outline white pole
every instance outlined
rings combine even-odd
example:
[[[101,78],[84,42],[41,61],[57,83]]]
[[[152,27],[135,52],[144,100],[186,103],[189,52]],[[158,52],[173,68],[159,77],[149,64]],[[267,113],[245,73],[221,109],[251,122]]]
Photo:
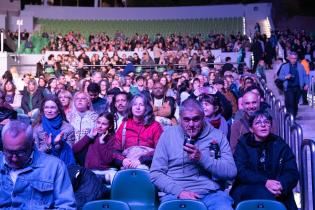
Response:
[[[21,34],[20,36],[21,25],[19,24],[18,24],[18,50],[20,50],[20,45],[21,39],[20,41],[21,37],[20,38]]]
[[[2,30],[1,33],[1,54],[4,50],[4,34]]]

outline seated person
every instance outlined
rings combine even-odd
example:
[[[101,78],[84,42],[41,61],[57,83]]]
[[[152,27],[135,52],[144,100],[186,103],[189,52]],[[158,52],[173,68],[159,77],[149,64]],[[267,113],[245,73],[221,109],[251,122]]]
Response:
[[[135,95],[134,96],[128,106],[126,113],[127,113],[126,117],[120,126],[116,133],[116,137],[114,149],[115,149],[114,157],[117,167],[128,168],[140,168],[147,169],[150,167],[155,148],[160,136],[163,131],[162,127],[154,118],[153,109],[151,104],[149,100],[145,95],[140,93]]]
[[[5,101],[5,96],[4,92],[0,90],[0,133],[2,130],[3,126],[7,124],[11,120],[17,119],[17,112],[12,109]],[[2,151],[2,139],[0,135],[0,151]]]
[[[82,137],[89,133],[92,128],[93,128],[98,115],[93,111],[92,104],[90,97],[87,93],[83,92],[77,92],[74,96],[73,101],[74,101],[73,105],[74,105],[70,113],[67,114],[67,118],[70,124],[74,127],[75,131],[75,142],[79,141]]]
[[[38,117],[34,124],[34,131],[33,135],[37,148],[41,151],[46,153],[51,154],[59,158],[64,161],[66,165],[75,164],[75,159],[71,147],[74,143],[75,139],[74,130],[73,126],[68,123],[64,112],[61,104],[58,98],[53,95],[48,95],[44,100],[40,108],[40,112]]]
[[[0,209],[24,209],[28,210],[39,209],[65,209],[72,210],[76,209],[76,205],[73,190],[65,164],[59,159],[53,156],[45,154],[37,150],[34,145],[32,128],[19,121],[11,121],[5,125],[2,131],[3,143],[3,152],[0,152],[0,178],[1,182],[0,193]]]
[[[92,103],[93,110],[98,114],[100,114],[106,111],[108,111],[109,105],[106,99],[104,98],[102,98],[98,95],[102,92],[101,91],[99,84],[95,83],[90,83],[87,88],[88,93],[91,99]]]
[[[202,97],[200,99],[201,104],[202,104],[205,116],[205,120],[207,121],[213,126],[217,129],[221,130],[227,137],[228,133],[228,125],[225,119],[221,114],[222,110],[222,106],[219,98],[215,95],[208,94],[206,95],[202,95]]]
[[[25,91],[24,90],[23,95],[21,103],[21,108],[23,109],[24,113],[28,115],[29,117],[36,118],[38,113],[38,110],[41,104],[43,99],[43,95],[42,90],[38,89],[38,87],[37,83],[35,79],[30,79],[27,85],[27,87]]]
[[[73,150],[75,154],[83,152],[87,150],[84,163],[84,167],[92,170],[95,174],[104,175],[103,180],[104,178],[107,182],[111,182],[115,174],[113,170],[108,170],[111,166],[113,159],[113,147],[115,139],[114,124],[114,118],[113,114],[107,112],[103,112],[105,113],[99,115],[96,121],[95,128],[91,129],[90,133],[86,135],[73,146]]]
[[[177,124],[176,120],[174,116],[176,108],[176,103],[174,99],[174,98],[166,96],[166,90],[167,90],[160,82],[156,82],[153,86],[152,96],[153,104],[153,111],[155,115],[157,121],[161,123],[161,125],[173,125]]]
[[[280,137],[271,133],[272,118],[268,112],[263,110],[259,110],[249,117],[250,133],[244,134],[238,142],[234,156],[238,172],[238,174],[230,193],[234,200],[236,205],[243,200],[254,199],[263,199],[276,200],[282,202],[288,210],[297,210],[292,190],[297,184],[299,177],[297,166],[294,154],[284,140]]]
[[[200,200],[206,205],[208,210],[232,210],[232,205],[233,201],[222,189],[221,183],[232,180],[236,176],[237,171],[228,141],[223,133],[206,122],[204,118],[204,113],[201,104],[193,98],[189,98],[182,103],[180,109],[180,125],[171,127],[163,132],[157,145],[150,171],[151,180],[164,195],[160,198],[162,202],[175,199],[185,199]]]
[[[129,100],[129,93],[123,92],[124,91],[116,93],[113,97],[110,106],[110,111],[114,114],[115,126],[115,130],[117,130],[120,126],[123,120],[127,107]]]

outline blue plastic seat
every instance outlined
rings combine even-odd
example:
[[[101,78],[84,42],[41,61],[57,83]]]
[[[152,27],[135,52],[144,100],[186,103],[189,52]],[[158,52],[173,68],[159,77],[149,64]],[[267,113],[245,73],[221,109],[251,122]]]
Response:
[[[145,170],[135,169],[128,169],[117,172],[113,180],[111,187],[111,199],[115,200],[119,200],[127,203],[131,210],[150,210],[157,209],[156,194],[155,187],[150,180],[149,172]]]
[[[236,210],[286,210],[286,207],[281,203],[277,201],[269,200],[246,200],[248,201],[243,201],[238,204]]]
[[[99,200],[97,201],[92,201],[87,203],[83,206],[83,210],[104,210],[102,209],[111,210],[130,210],[129,205],[125,203],[120,201],[112,200]]]
[[[161,204],[158,210],[207,210],[207,208],[204,203],[200,202],[201,201],[191,200],[170,200],[172,201],[167,201]]]

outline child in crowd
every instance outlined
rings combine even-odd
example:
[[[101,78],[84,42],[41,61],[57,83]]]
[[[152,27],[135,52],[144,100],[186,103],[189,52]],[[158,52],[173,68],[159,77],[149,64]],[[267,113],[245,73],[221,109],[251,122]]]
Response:
[[[226,135],[228,135],[228,126],[226,121],[222,115],[221,116],[222,108],[221,103],[219,98],[217,96],[210,94],[206,94],[208,95],[202,95],[201,99],[200,97],[200,103],[201,101],[203,107],[205,116],[207,121],[216,128],[220,130]]]
[[[91,129],[90,133],[86,135],[76,143],[73,146],[73,150],[76,155],[82,154],[85,150],[86,152],[84,163],[84,167],[92,170],[96,174],[100,176],[103,180],[105,179],[106,183],[111,183],[116,172],[116,169],[110,168],[113,160],[113,145],[115,140],[114,119],[114,114],[106,112],[99,115],[96,121],[95,128]]]

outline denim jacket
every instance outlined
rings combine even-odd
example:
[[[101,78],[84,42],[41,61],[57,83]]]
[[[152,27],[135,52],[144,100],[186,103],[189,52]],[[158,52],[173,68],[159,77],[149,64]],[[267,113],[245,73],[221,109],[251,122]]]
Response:
[[[5,158],[2,152],[0,152],[0,209],[16,209],[23,210],[50,209],[76,209],[76,204],[71,183],[65,164],[59,159],[41,152],[35,149],[33,154],[33,158],[30,165],[21,170],[16,180],[15,185],[12,181],[10,175],[10,168],[5,163],[4,158]]]

